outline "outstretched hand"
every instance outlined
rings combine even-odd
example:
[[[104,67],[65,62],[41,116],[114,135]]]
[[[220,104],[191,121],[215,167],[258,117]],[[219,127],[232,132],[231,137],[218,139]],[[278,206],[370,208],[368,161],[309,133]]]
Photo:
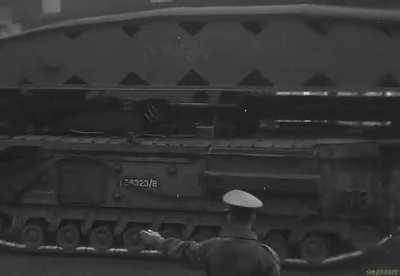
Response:
[[[400,241],[400,227],[398,227],[395,232],[391,234],[380,241],[379,241],[377,245],[379,246],[383,246],[390,245],[397,243],[397,245]]]
[[[163,241],[166,239],[160,235],[160,233],[153,231],[149,229],[150,230],[142,230],[140,233],[140,239],[150,248],[159,250]]]

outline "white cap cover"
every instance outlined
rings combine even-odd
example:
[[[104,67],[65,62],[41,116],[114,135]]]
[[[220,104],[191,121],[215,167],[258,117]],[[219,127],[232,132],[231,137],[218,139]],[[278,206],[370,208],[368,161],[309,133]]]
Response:
[[[227,192],[223,197],[223,201],[227,204],[233,206],[247,208],[261,208],[263,205],[262,201],[260,200],[256,197],[251,194],[244,191],[238,190],[234,190]]]

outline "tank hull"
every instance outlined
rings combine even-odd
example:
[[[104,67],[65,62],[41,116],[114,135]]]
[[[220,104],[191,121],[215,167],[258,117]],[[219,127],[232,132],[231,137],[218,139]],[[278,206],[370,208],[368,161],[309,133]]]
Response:
[[[393,140],[374,141],[347,139],[311,139],[307,140],[291,139],[208,140],[202,139],[139,139],[129,141],[121,138],[34,136],[27,136],[2,139],[8,159],[2,164],[3,194],[8,195],[1,208],[8,235],[18,235],[29,224],[39,224],[47,235],[43,242],[58,243],[52,237],[63,225],[72,223],[78,226],[81,237],[90,236],[92,230],[100,225],[105,225],[111,230],[115,244],[121,244],[121,238],[129,228],[151,228],[167,235],[190,239],[203,239],[217,234],[223,226],[226,208],[221,202],[221,194],[231,189],[243,189],[258,195],[265,203],[265,207],[258,213],[257,231],[260,238],[274,244],[282,250],[281,254],[291,257],[303,257],[299,251],[307,242],[309,237],[316,238],[329,249],[329,256],[353,248],[363,248],[376,242],[399,222],[399,192],[396,188],[399,158],[395,152],[398,142]],[[10,168],[23,167],[19,177],[7,174]]]

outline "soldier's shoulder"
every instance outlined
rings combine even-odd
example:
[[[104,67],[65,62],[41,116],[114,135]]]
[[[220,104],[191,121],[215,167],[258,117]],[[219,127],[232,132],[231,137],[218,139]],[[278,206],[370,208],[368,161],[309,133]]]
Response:
[[[280,258],[276,251],[271,247],[263,243],[260,243],[261,247],[266,251],[268,252],[274,262],[279,263],[280,263]]]
[[[273,267],[273,275],[280,275],[280,258],[276,251],[271,247],[265,244],[261,243],[261,245],[268,253],[271,259],[270,258],[272,269]]]

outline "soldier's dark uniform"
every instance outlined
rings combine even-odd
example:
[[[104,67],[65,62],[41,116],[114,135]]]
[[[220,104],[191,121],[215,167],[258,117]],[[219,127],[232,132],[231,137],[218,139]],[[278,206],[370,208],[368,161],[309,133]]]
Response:
[[[233,276],[237,275],[244,276],[273,276],[280,275],[279,259],[276,253],[272,249],[258,241],[255,234],[245,228],[225,228],[220,237],[213,238],[200,243],[189,241],[181,241],[174,238],[170,238],[163,241],[160,247],[161,252],[170,258],[179,259],[191,264],[200,266],[204,268],[208,276],[222,276],[226,275]]]
[[[206,272],[208,276],[233,276],[237,275],[244,276],[275,276],[280,275],[280,270],[279,257],[271,248],[257,240],[257,236],[248,227],[236,225],[234,226],[228,224],[222,231],[219,237],[213,238],[199,243],[192,241],[184,241],[174,238],[169,238],[159,242],[157,247],[162,253],[172,259],[177,259],[193,265],[201,266]],[[248,201],[243,203],[243,197],[249,196],[252,200],[252,195],[239,191],[233,191],[223,200],[228,204],[241,207],[242,205],[248,208],[257,208],[262,205],[261,201],[255,202],[258,204],[253,204],[249,198],[244,199]]]

